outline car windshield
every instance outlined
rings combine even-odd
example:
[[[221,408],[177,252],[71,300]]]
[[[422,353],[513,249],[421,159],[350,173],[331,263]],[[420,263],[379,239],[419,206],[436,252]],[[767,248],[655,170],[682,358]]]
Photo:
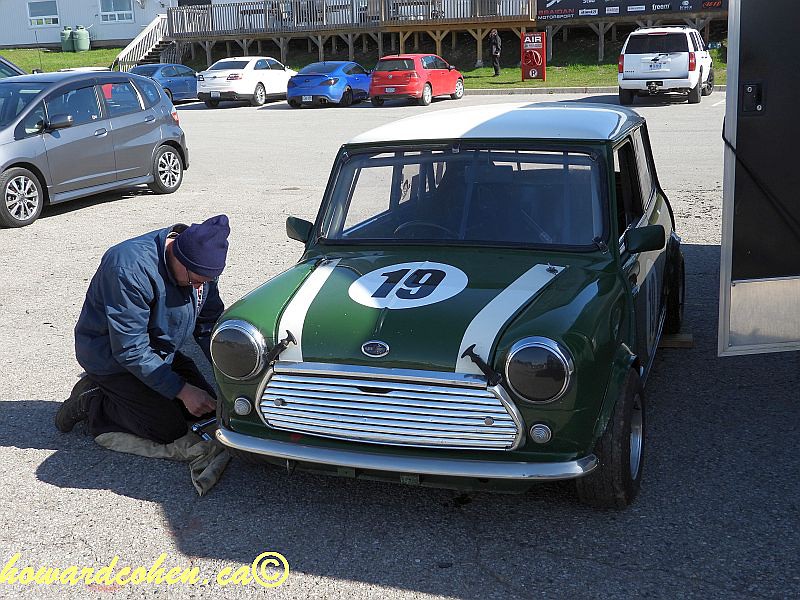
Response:
[[[138,66],[131,69],[131,73],[144,76],[150,77],[157,72],[161,65],[156,66],[152,65],[146,65],[142,66]]]
[[[0,81],[0,128],[3,128],[13,122],[38,94],[42,92],[48,84],[40,82],[34,83],[24,83],[8,81]]]
[[[625,54],[640,54],[689,52],[687,37],[684,33],[676,33],[674,34],[659,34],[631,35],[625,50]]]
[[[337,70],[340,66],[340,64],[320,62],[310,64],[300,70],[298,74],[328,74],[333,72]]]
[[[379,61],[375,67],[375,71],[392,71],[415,70],[415,67],[413,59],[385,59]]]
[[[241,70],[246,68],[250,61],[242,60],[224,60],[218,62],[211,66],[208,70]]]
[[[353,155],[342,166],[321,222],[321,234],[326,241],[395,243],[444,242],[455,245],[483,244],[505,246],[592,246],[596,238],[604,239],[605,221],[601,198],[600,171],[596,159],[586,152],[456,149],[444,151],[402,151]]]

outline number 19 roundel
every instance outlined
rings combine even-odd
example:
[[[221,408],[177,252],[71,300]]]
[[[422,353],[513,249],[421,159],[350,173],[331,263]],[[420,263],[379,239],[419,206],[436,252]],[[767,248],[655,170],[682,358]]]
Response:
[[[459,269],[450,265],[425,261],[391,265],[369,272],[352,283],[349,289],[349,296],[357,303],[374,308],[404,309],[424,306],[449,299],[464,290],[468,282],[467,275]]]

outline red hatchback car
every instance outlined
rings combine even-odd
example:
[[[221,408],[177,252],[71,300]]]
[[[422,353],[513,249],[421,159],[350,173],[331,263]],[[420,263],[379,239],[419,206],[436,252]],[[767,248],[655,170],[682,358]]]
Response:
[[[462,99],[464,92],[463,76],[460,72],[437,55],[421,54],[402,54],[382,57],[373,71],[370,86],[371,103],[375,106],[381,106],[387,98],[415,98],[421,106],[430,104],[434,96],[449,95],[454,99]]]

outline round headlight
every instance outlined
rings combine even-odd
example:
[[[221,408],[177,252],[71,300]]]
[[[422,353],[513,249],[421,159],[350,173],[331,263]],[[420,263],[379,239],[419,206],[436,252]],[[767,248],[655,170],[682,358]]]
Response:
[[[532,402],[551,402],[561,397],[568,389],[574,368],[570,354],[556,342],[547,338],[531,337],[519,341],[512,346],[506,364],[506,380],[514,393]]]
[[[218,370],[228,377],[240,380],[251,378],[262,370],[266,348],[266,343],[260,331],[248,322],[239,320],[231,320],[223,322],[213,333],[211,341],[211,354],[213,363]]]

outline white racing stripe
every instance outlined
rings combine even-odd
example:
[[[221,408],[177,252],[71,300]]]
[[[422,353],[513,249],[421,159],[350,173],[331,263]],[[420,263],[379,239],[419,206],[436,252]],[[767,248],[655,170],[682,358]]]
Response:
[[[285,309],[281,318],[277,336],[278,340],[283,339],[286,335],[287,330],[291,332],[298,343],[289,345],[280,355],[281,361],[303,362],[302,345],[303,328],[307,313],[312,303],[340,260],[335,259],[320,263],[303,283]]]
[[[480,370],[469,357],[460,357],[468,347],[475,344],[474,352],[487,361],[496,337],[507,321],[537,293],[554,279],[566,267],[543,265],[539,264],[531,268],[501,292],[480,311],[468,326],[461,342],[455,366],[456,373],[482,374]],[[552,273],[548,269],[557,271]]]

